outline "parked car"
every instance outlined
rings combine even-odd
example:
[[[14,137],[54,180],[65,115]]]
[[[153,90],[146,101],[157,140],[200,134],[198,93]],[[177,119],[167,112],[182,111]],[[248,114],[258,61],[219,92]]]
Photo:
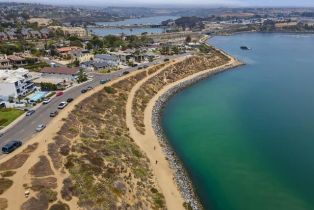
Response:
[[[22,142],[18,140],[14,140],[12,141],[11,141],[4,146],[2,147],[2,151],[4,154],[8,154],[12,152],[22,145]]]
[[[64,94],[61,90],[61,92],[57,92],[56,95],[57,96],[62,96]]]
[[[144,65],[143,68],[148,68],[149,66],[148,65]]]
[[[143,69],[143,68],[144,67],[140,66],[139,65],[138,70]]]
[[[67,103],[69,103],[73,101],[75,99],[71,98],[68,98],[67,101]]]
[[[51,112],[49,116],[52,117],[53,117],[57,116],[58,112],[59,111],[53,111],[55,112]]]
[[[171,60],[169,58],[165,58],[164,61],[165,62],[167,62]]]
[[[126,75],[130,73],[129,71],[125,71],[121,74],[124,75]]]
[[[100,80],[100,84],[104,84],[108,82],[109,81],[111,80],[108,79],[102,79],[104,80]]]
[[[58,105],[58,109],[62,109],[68,105],[68,103],[64,101],[62,102]]]
[[[85,93],[89,90],[86,89],[83,89],[82,88],[81,93]]]
[[[92,86],[88,86],[87,89],[88,90],[92,90],[94,88]]]
[[[45,100],[44,98],[43,104],[46,104],[50,103],[51,99],[52,98],[46,98]]]
[[[36,127],[36,131],[39,132],[46,128],[46,125],[42,124],[40,124]]]
[[[34,114],[35,112],[35,110],[29,110],[28,112],[27,110],[26,116],[30,116]]]

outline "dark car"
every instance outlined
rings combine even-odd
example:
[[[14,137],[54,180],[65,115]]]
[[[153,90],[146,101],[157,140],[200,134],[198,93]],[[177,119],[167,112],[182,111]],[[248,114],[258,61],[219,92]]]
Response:
[[[131,72],[127,71],[125,71],[121,74],[126,75],[130,73]]]
[[[109,81],[111,80],[108,79],[102,79],[104,80],[100,80],[100,84],[104,84],[108,82]]]
[[[82,88],[81,93],[85,93],[89,90],[86,89],[83,89]]]
[[[55,112],[51,112],[49,116],[52,117],[53,117],[57,116],[58,112],[59,111],[53,111]]]
[[[166,62],[171,61],[169,60],[171,59],[167,58],[163,60],[165,61],[163,62]]]
[[[71,98],[68,98],[67,101],[69,103],[73,101],[75,99]]]
[[[35,113],[35,110],[29,110],[28,112],[27,110],[26,116],[30,116]]]
[[[140,66],[139,65],[138,70],[143,69],[143,68],[144,67]]]
[[[22,145],[22,142],[17,140],[12,140],[14,141],[11,141],[4,146],[2,148],[2,152],[6,154],[8,154],[12,152]]]

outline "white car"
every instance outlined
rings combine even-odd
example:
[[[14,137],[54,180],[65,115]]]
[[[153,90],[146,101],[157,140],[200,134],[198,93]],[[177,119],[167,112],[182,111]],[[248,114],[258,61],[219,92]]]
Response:
[[[42,124],[40,124],[36,127],[36,131],[39,132],[46,128],[46,125]]]
[[[51,102],[51,98],[48,98],[44,100],[43,103],[43,104],[47,104]]]
[[[68,103],[64,101],[62,102],[58,105],[58,109],[62,109],[68,105]]]

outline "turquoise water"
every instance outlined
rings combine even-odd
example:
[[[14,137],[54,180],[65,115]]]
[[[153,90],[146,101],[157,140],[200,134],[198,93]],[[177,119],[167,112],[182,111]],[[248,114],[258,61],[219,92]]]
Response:
[[[44,98],[47,94],[48,93],[43,91],[39,91],[32,94],[32,95],[27,98],[29,98],[31,102],[37,102],[39,100]]]
[[[247,65],[212,77],[199,83],[175,96],[169,102],[164,112],[162,123],[171,144],[183,162],[194,183],[197,193],[206,209],[225,210],[314,210],[314,39],[314,35],[272,34],[242,34],[233,36],[212,38],[210,43],[245,61]],[[239,49],[243,44],[253,49],[250,51],[243,51]]]

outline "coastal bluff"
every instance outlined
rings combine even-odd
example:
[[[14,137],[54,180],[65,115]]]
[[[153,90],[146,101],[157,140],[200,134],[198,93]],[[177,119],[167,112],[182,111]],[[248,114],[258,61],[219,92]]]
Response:
[[[156,128],[156,122],[152,119],[158,99],[174,87],[180,86],[182,82],[190,81],[202,75],[209,75],[208,72],[220,71],[240,65],[240,62],[219,50],[212,48],[209,54],[196,54],[183,57],[134,72],[96,88],[87,94],[81,96],[62,111],[44,131],[37,135],[21,148],[21,152],[10,155],[0,160],[0,183],[2,187],[0,193],[0,209],[20,209],[25,210],[62,209],[169,209],[202,208],[195,197],[190,183],[178,183],[180,176],[177,164],[171,162],[172,158],[167,152],[169,148],[161,139]]]

